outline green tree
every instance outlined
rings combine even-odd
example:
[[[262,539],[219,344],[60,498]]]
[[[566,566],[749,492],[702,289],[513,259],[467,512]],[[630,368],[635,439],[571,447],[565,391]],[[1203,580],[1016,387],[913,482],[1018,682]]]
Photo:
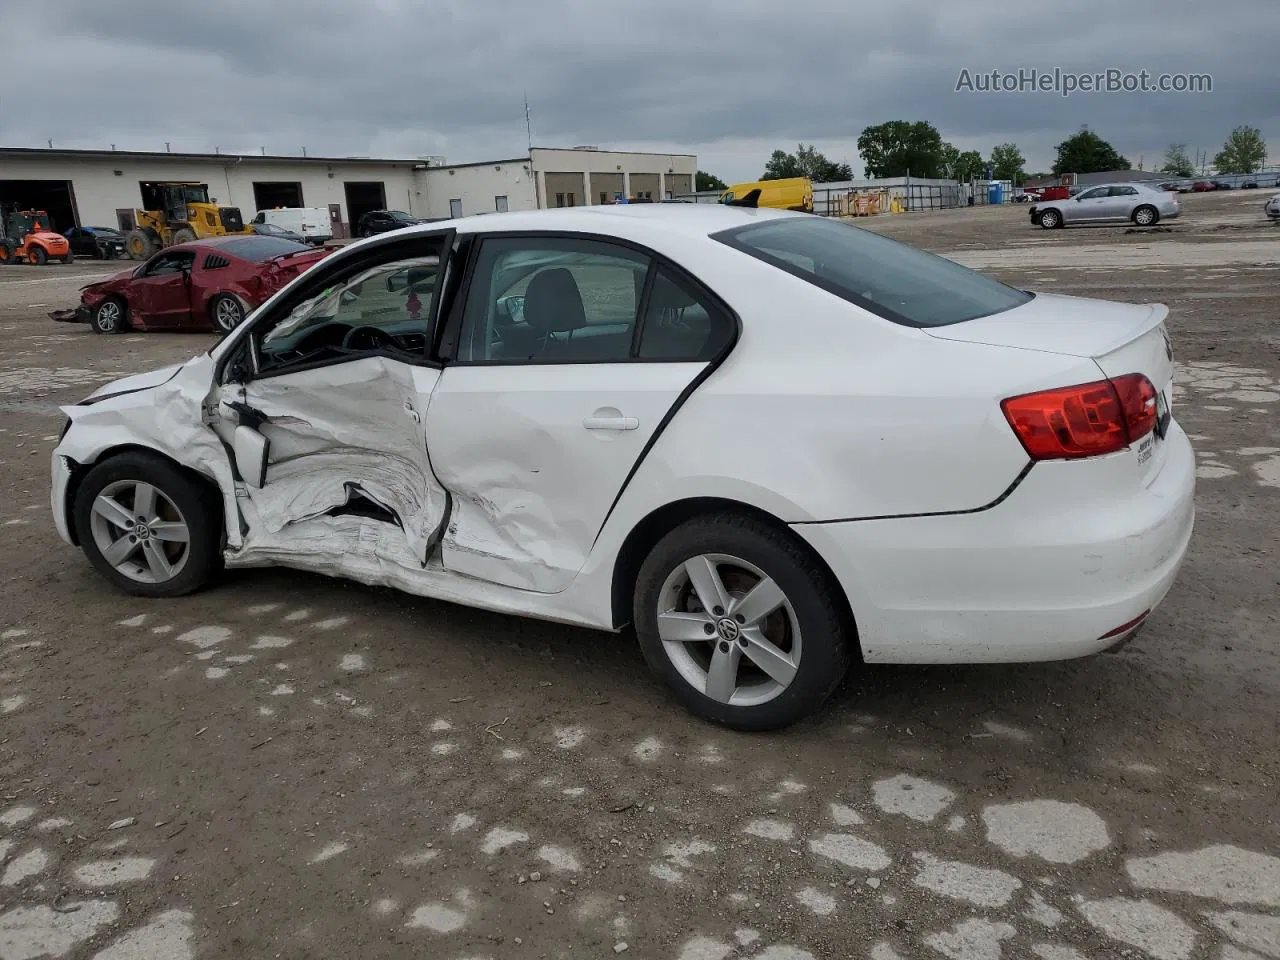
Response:
[[[1235,128],[1227,138],[1221,151],[1214,156],[1214,165],[1220,174],[1251,173],[1258,171],[1265,161],[1267,154],[1267,145],[1259,129],[1245,125]]]
[[[938,130],[925,120],[912,122],[899,120],[866,127],[859,136],[857,146],[865,164],[866,176],[874,178],[900,177],[908,175],[925,178],[935,178],[943,175],[948,152]]]
[[[1131,164],[1107,142],[1091,131],[1085,129],[1057,144],[1057,159],[1052,168],[1053,175],[1058,176],[1064,173],[1089,173],[1131,169]]]
[[[1162,166],[1158,170],[1162,173],[1181,178],[1188,178],[1194,176],[1196,171],[1188,155],[1185,144],[1173,143],[1166,149]]]
[[[715,175],[701,170],[697,170],[695,180],[695,190],[699,192],[708,191],[722,191],[727,189],[727,184]]]
[[[795,177],[806,177],[815,182],[837,182],[853,179],[853,173],[849,164],[833,162],[817,150],[815,146],[800,143],[795,154],[789,154],[781,150],[775,150],[766,164],[762,180],[784,179]]]
[[[1026,159],[1014,143],[1002,143],[993,148],[988,163],[993,171],[994,178],[1000,180],[1008,180],[1017,184],[1026,178],[1023,169]]]
[[[942,162],[939,175],[946,178],[961,181],[966,181],[983,178],[984,173],[984,163],[978,151],[974,150],[962,152],[949,143],[943,143]]]

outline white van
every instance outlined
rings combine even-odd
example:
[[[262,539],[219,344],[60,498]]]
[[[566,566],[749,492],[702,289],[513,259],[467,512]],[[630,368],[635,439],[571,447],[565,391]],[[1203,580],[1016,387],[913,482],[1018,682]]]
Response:
[[[258,211],[252,223],[267,223],[298,234],[309,242],[319,244],[332,240],[333,234],[328,207],[300,207],[298,208],[277,208]]]

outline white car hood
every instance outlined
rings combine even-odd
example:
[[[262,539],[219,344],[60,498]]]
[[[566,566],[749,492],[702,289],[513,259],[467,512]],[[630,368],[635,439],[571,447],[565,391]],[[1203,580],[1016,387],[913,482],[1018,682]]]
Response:
[[[188,362],[173,364],[151,371],[122,378],[104,385],[87,396],[84,400],[98,400],[115,395],[153,388],[170,381]]]
[[[1051,294],[1038,294],[1030,302],[999,314],[937,328],[925,328],[924,332],[938,339],[1002,346],[1089,358],[1101,356],[1133,340],[1163,320],[1170,312],[1164,304],[1131,304]]]

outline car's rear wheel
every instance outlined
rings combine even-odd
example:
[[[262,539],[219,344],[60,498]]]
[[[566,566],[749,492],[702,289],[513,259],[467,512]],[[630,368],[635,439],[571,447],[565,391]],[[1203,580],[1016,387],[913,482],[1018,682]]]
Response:
[[[215,329],[222,334],[228,333],[235,329],[244,319],[245,313],[244,307],[238,299],[228,294],[218,294],[210,302],[209,310]]]
[[[92,312],[90,325],[95,333],[104,334],[119,333],[126,329],[127,317],[127,308],[123,301],[115,297],[108,297],[100,302]]]
[[[1159,213],[1155,207],[1148,205],[1141,205],[1135,209],[1132,215],[1132,219],[1135,225],[1144,227],[1155,225],[1159,219]]]
[[[212,491],[161,458],[145,453],[126,453],[110,458],[90,470],[77,490],[73,511],[78,538],[88,559],[108,580],[127,593],[149,597],[176,597],[203,588],[221,568],[221,536],[220,501]]]
[[[1043,229],[1054,229],[1061,226],[1062,220],[1061,215],[1055,210],[1050,209],[1040,212],[1038,217],[1040,225]]]
[[[725,513],[690,520],[663,537],[642,564],[634,591],[634,624],[646,662],[688,709],[712,721],[740,730],[761,731],[785,727],[813,713],[824,703],[848,671],[852,650],[838,593],[827,572],[785,532],[757,519]]]

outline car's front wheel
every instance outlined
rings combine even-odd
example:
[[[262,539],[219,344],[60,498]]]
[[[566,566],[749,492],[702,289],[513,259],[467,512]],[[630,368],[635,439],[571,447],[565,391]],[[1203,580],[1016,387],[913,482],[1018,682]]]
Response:
[[[1055,210],[1051,209],[1040,212],[1039,217],[1040,226],[1044,229],[1054,229],[1060,226],[1062,222],[1061,214]]]
[[[221,504],[214,492],[158,456],[141,453],[125,453],[106,460],[91,469],[79,485],[72,510],[79,543],[93,566],[117,587],[130,594],[148,597],[177,597],[205,587],[221,567]]]
[[[647,663],[688,709],[715,722],[740,730],[761,731],[785,727],[813,713],[825,702],[847,672],[851,659],[851,642],[838,593],[828,574],[789,534],[757,519],[724,513],[690,520],[663,537],[642,564],[634,591],[634,624]]]
[[[1159,213],[1155,207],[1148,205],[1142,205],[1135,209],[1132,215],[1132,219],[1135,225],[1143,227],[1155,225],[1159,219]]]
[[[95,333],[104,334],[122,333],[126,326],[126,305],[116,297],[108,297],[101,301],[94,309],[91,316],[91,327]]]

